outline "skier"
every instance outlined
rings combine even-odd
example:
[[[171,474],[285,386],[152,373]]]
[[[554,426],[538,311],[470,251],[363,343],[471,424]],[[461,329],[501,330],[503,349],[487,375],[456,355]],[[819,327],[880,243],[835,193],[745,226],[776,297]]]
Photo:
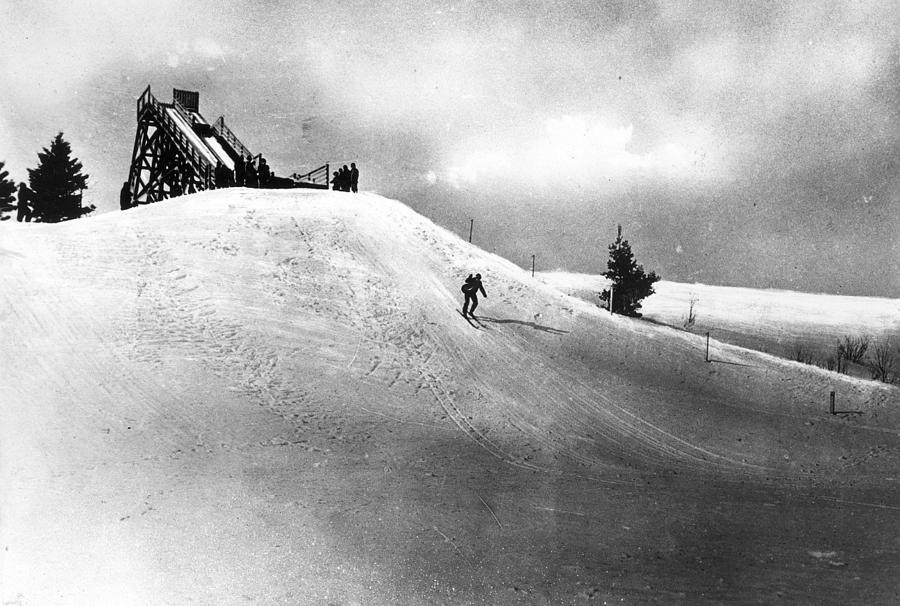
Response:
[[[32,210],[29,204],[32,200],[32,192],[26,185],[24,182],[20,182],[18,190],[17,217],[17,222],[22,222],[24,218],[25,222],[30,222],[32,218]]]
[[[479,290],[486,298],[487,296],[482,284],[480,272],[473,277],[470,273],[461,289],[465,296],[465,299],[462,310],[464,318],[467,314],[475,320],[474,312],[478,305],[477,294]],[[471,302],[471,308],[469,307]]]

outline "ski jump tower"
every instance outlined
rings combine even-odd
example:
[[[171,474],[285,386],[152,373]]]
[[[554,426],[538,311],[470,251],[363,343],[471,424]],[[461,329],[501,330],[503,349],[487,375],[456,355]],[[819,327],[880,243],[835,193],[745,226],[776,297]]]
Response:
[[[159,101],[152,95],[149,84],[137,101],[137,128],[128,180],[132,205],[152,203],[168,198],[213,188],[215,184],[215,169],[218,161],[233,171],[235,161],[240,157],[254,159],[254,155],[226,125],[222,116],[211,126],[199,112],[199,92],[173,89],[173,101],[169,104]],[[305,175],[294,175],[289,179],[277,179],[273,187],[307,187],[328,189],[328,164]]]

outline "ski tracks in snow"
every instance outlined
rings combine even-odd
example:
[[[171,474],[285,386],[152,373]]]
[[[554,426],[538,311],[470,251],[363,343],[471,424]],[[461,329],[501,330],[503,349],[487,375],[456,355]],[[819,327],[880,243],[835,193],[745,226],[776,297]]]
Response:
[[[457,264],[462,252],[446,248],[425,228],[412,229],[419,241],[405,242],[406,254],[425,266],[414,271],[421,283],[412,288],[402,280],[409,268],[397,268],[393,254],[372,248],[355,236],[329,245],[336,247],[348,267],[366,267],[365,277],[357,276],[346,286],[355,306],[349,322],[374,350],[361,373],[361,379],[382,381],[389,391],[412,386],[415,397],[424,389],[463,433],[492,455],[508,463],[537,471],[554,472],[559,468],[556,457],[568,458],[587,471],[607,470],[620,464],[641,461],[651,466],[678,460],[684,467],[746,469],[746,465],[710,451],[670,433],[614,403],[614,395],[596,391],[597,385],[581,385],[560,368],[547,368],[543,354],[532,353],[529,337],[512,328],[517,324],[497,324],[481,335],[459,325],[453,310],[434,306],[443,300],[442,287],[421,276],[440,275]],[[519,310],[530,307],[526,285],[506,276],[497,276],[490,291],[497,304]],[[523,368],[534,368],[533,376],[522,375]]]

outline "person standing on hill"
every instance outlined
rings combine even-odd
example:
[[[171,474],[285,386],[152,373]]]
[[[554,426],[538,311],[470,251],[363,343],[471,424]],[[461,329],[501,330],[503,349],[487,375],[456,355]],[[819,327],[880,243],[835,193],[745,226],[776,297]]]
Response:
[[[251,159],[245,166],[245,186],[253,188],[258,187],[258,183],[257,172],[255,167]]]
[[[229,178],[229,171],[221,161],[218,159],[214,171],[214,181],[216,189],[227,187]]]
[[[243,155],[239,155],[234,164],[234,181],[236,186],[241,187],[245,186],[246,174],[246,164]]]
[[[333,171],[333,177],[331,181],[333,191],[338,191],[340,186],[340,176],[339,171]]]
[[[351,174],[350,169],[345,164],[341,169],[342,181],[340,190],[346,192],[350,192]]]
[[[181,172],[178,168],[174,168],[171,174],[171,182],[169,186],[169,197],[177,197],[183,195],[183,177]]]
[[[359,171],[356,166],[355,163],[351,163],[350,174],[350,188],[353,193],[357,193],[358,187]]]
[[[124,211],[132,207],[132,197],[129,182],[125,181],[120,191],[120,209]]]
[[[17,221],[20,222],[24,221],[26,222],[30,222],[32,218],[32,209],[30,205],[33,199],[32,196],[32,191],[28,188],[24,182],[20,182],[18,190],[17,205]]]
[[[259,187],[263,188],[268,186],[271,174],[270,169],[264,157],[260,156],[258,172],[259,183]]]
[[[473,277],[470,273],[461,289],[464,294],[465,298],[462,311],[464,317],[468,315],[473,318],[476,318],[474,312],[478,305],[477,293],[480,291],[483,296],[487,297],[486,293],[483,287],[480,272]]]

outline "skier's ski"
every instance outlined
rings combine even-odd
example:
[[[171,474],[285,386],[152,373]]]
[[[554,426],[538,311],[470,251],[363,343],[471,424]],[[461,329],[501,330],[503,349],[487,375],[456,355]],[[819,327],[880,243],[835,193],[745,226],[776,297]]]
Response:
[[[480,323],[477,323],[471,319],[460,310],[458,308],[457,311],[473,328],[479,329],[481,328]]]

